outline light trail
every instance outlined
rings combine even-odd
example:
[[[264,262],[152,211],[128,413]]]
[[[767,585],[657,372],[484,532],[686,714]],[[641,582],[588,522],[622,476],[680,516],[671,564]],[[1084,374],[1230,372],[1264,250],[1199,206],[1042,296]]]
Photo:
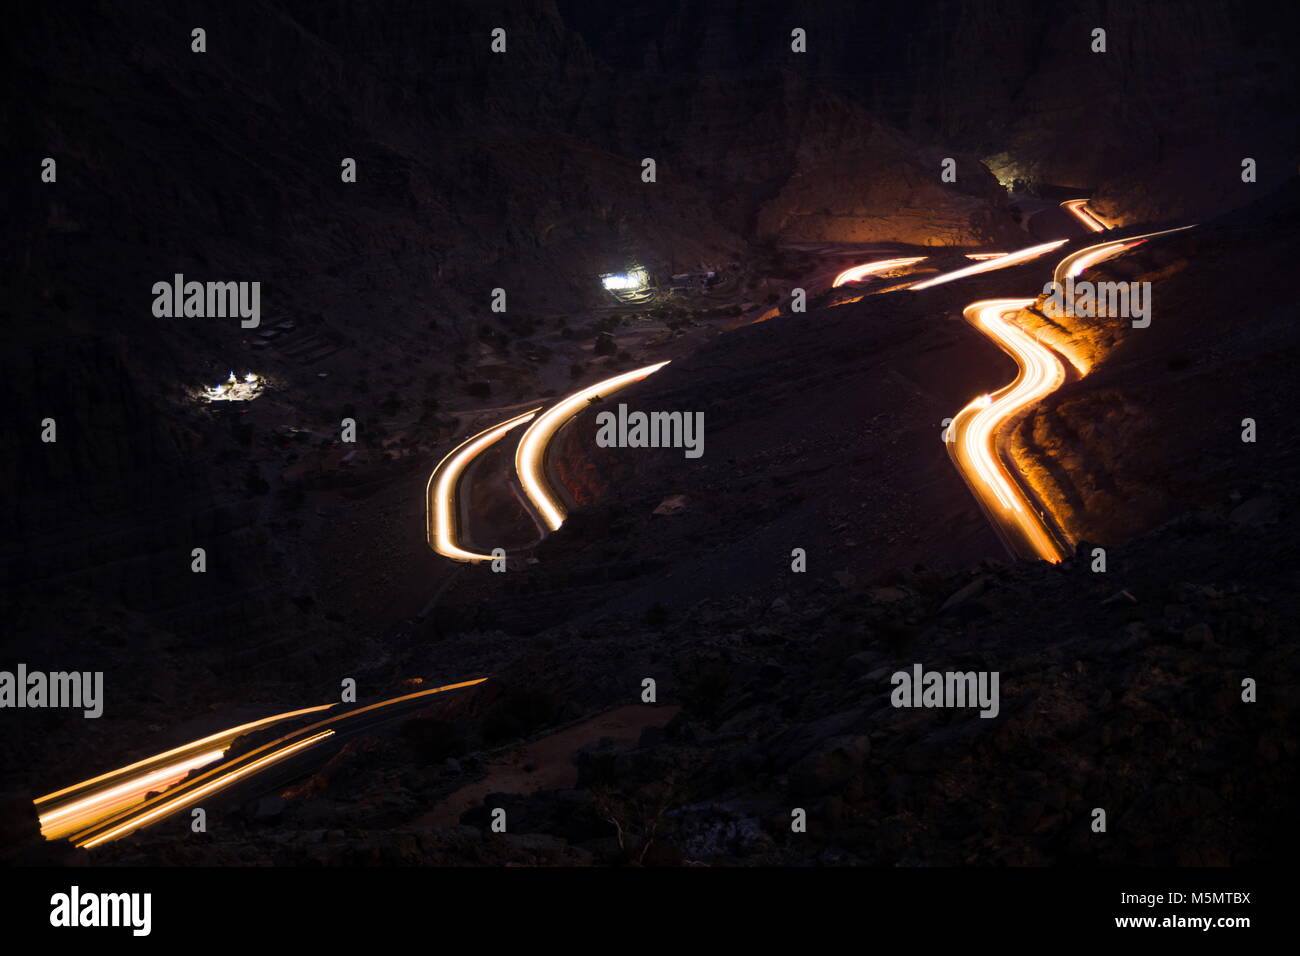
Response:
[[[142,801],[151,791],[161,791],[183,780],[190,771],[203,767],[222,759],[225,749],[217,749],[169,764],[158,770],[141,774],[120,785],[73,802],[39,817],[41,833],[47,840],[53,840],[85,828],[112,814]]]
[[[1094,232],[1105,232],[1109,227],[1087,207],[1087,199],[1074,199],[1060,203],[1061,207],[1073,214],[1085,227]]]
[[[460,547],[456,541],[456,490],[460,477],[471,462],[486,449],[501,439],[507,432],[531,420],[540,409],[539,407],[487,429],[464,441],[443,458],[432,472],[426,488],[427,534],[430,544],[437,553],[461,562],[475,562],[491,560],[491,555],[472,552]]]
[[[669,363],[660,362],[601,381],[569,395],[540,415],[529,427],[520,440],[515,459],[517,476],[525,493],[551,531],[558,530],[566,516],[564,507],[550,487],[544,474],[545,455],[550,442],[559,428],[587,407],[594,399],[623,388],[647,377]]]
[[[187,807],[208,794],[220,791],[246,777],[303,749],[334,735],[334,730],[326,730],[310,737],[279,749],[239,768],[186,792],[182,797],[168,801],[76,845],[81,848],[89,849],[148,825]]]
[[[918,291],[955,280],[1004,268],[1032,260],[1065,244],[1069,240],[1064,239],[1024,248],[1018,251],[1002,255],[995,259],[980,262],[918,282],[910,286],[911,290]]]
[[[549,531],[558,530],[567,516],[563,505],[545,477],[545,455],[549,444],[560,427],[590,404],[593,398],[619,389],[640,380],[669,363],[662,362],[607,379],[567,396],[534,419],[536,409],[479,433],[458,446],[441,461],[431,474],[427,489],[427,536],[435,552],[464,563],[490,560],[492,556],[466,550],[455,541],[455,487],[460,476],[476,456],[519,424],[533,420],[518,443],[515,458],[516,475],[524,493]],[[970,266],[916,283],[882,291],[910,288],[918,290],[1032,260],[1066,243],[1065,239],[1007,253],[971,253],[966,256],[976,262]],[[871,276],[915,265],[929,256],[891,258],[854,266],[838,274],[832,284],[833,288]]]
[[[70,786],[58,791],[36,798],[33,802],[38,805],[55,799],[114,777],[182,753],[189,750],[222,741],[228,743],[243,734],[288,719],[336,706],[336,704],[326,704],[293,711],[264,718],[228,729],[118,769]]]
[[[837,288],[849,282],[857,281],[865,277],[893,270],[907,267],[923,261],[927,256],[900,258],[881,260],[856,266],[846,270],[837,275],[832,284],[832,288]]]
[[[488,678],[479,678],[410,693],[337,714],[292,732],[208,770],[191,780],[182,779],[190,772],[221,758],[231,742],[242,734],[290,718],[333,708],[336,704],[321,705],[270,717],[240,726],[41,798],[37,803],[131,772],[202,744],[221,742],[218,748],[137,775],[118,788],[121,792],[110,797],[108,791],[97,792],[87,799],[96,802],[80,809],[69,804],[42,817],[43,833],[47,818],[58,832],[46,835],[50,840],[76,830],[72,840],[79,847],[89,848],[115,839],[169,816],[207,795],[219,791],[334,734],[338,726],[356,717],[424,697],[480,684]],[[133,792],[140,796],[174,784],[178,785],[141,802],[130,797]]]
[[[1066,554],[1047,529],[1021,488],[1015,483],[998,457],[994,444],[999,427],[1023,409],[1056,390],[1064,381],[1066,370],[1054,354],[1013,323],[1007,321],[1005,316],[1034,304],[1032,299],[1002,299],[977,301],[964,309],[965,318],[992,338],[1018,362],[1019,370],[1015,381],[992,395],[981,396],[964,407],[951,422],[952,452],[970,487],[999,530],[1012,529],[1020,550],[1056,564]]]
[[[33,802],[38,808],[45,804],[53,804],[51,808],[38,813],[42,834],[48,839],[56,839],[77,830],[82,830],[119,811],[144,801],[149,792],[164,789],[184,779],[190,772],[219,760],[234,741],[244,734],[294,718],[328,709],[337,705],[327,704],[275,715],[230,728],[37,798]],[[75,799],[69,799],[79,794],[86,794]]]
[[[1055,268],[1052,281],[1062,285],[1067,278],[1077,276],[1087,269],[1140,244],[1148,239],[1194,228],[1197,223],[1179,227],[1097,244],[1078,251],[1062,259]]]
[[[1029,406],[1057,389],[1065,381],[1065,367],[1053,351],[1006,317],[1034,304],[1034,299],[981,300],[966,307],[963,315],[1016,360],[1019,369],[1016,380],[996,393],[977,397],[955,416],[945,434],[954,462],[990,519],[1012,551],[1057,563],[1068,555],[1068,541],[1059,540],[1021,486],[1011,476],[997,454],[995,444],[1000,428]],[[1194,228],[1195,224],[1093,245],[1066,256],[1055,267],[1052,280],[1059,285],[1089,268],[1155,237]],[[1086,375],[1089,366],[1069,357],[1081,376]]]
[[[1053,277],[1054,281],[1063,282],[1065,278],[1077,276],[1087,269],[1130,248],[1140,245],[1143,240],[1138,241],[1114,242],[1088,247],[1062,260],[1058,265]]]

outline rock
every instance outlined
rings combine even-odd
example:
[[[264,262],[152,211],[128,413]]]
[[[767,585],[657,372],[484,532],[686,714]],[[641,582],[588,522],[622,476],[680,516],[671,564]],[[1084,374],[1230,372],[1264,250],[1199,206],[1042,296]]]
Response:
[[[948,597],[941,606],[939,612],[943,613],[983,593],[987,586],[987,580],[985,576],[981,575]]]
[[[846,659],[845,665],[849,672],[853,674],[868,674],[875,664],[878,658],[878,654],[870,651],[855,654]]]
[[[266,822],[278,819],[283,815],[287,803],[278,793],[262,797],[254,804],[250,815],[252,820]]]
[[[651,725],[643,728],[639,737],[637,746],[641,749],[652,748],[661,745],[667,740],[667,734],[665,728],[661,726]]]
[[[657,515],[671,515],[676,514],[687,509],[689,502],[688,496],[682,494],[668,496],[653,510],[652,514]]]
[[[797,795],[816,795],[841,785],[862,772],[864,763],[871,750],[870,739],[864,734],[832,737],[816,750],[797,761],[790,771],[790,790]]]
[[[1128,642],[1133,643],[1145,642],[1150,636],[1149,630],[1145,624],[1141,622],[1131,622],[1125,626],[1125,636]]]
[[[1233,524],[1239,526],[1270,524],[1276,522],[1279,516],[1279,503],[1275,497],[1264,495],[1249,499],[1229,512],[1229,521]]]

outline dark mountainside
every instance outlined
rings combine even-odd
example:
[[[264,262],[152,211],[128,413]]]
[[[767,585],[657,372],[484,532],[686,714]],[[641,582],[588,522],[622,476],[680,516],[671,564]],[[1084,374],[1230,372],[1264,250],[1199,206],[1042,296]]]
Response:
[[[340,677],[357,677],[367,698],[487,674],[492,682],[383,732],[348,741],[327,766],[231,813],[200,838],[175,820],[89,854],[91,862],[239,863],[1220,864],[1274,860],[1296,844],[1296,409],[1295,342],[1295,11],[1222,4],[824,3],[787,26],[778,2],[394,3],[269,2],[26,8],[12,18],[4,106],[3,375],[4,665],[105,671],[111,708],[97,721],[53,711],[12,711],[0,751],[4,852],[17,861],[78,861],[86,852],[39,841],[31,797],[242,720],[336,698]],[[900,293],[744,324],[823,265],[788,242],[1011,249],[1030,242],[999,180],[1074,189],[1118,225],[1203,225],[1138,248],[1098,272],[1154,282],[1153,328],[1096,330],[1106,358],[1025,418],[1013,439],[1034,479],[1077,508],[1080,557],[1059,567],[1009,562],[940,443],[940,421],[1013,376],[1014,363],[959,317],[972,300],[1035,294],[1058,256],[921,293]],[[519,574],[450,565],[427,549],[422,498],[431,467],[454,443],[515,407],[666,357],[673,364],[619,398],[635,407],[705,412],[706,455],[594,448],[591,414],[563,433],[557,466],[579,508]],[[648,345],[599,360],[591,345],[609,309],[595,276],[636,263],[667,273],[730,269],[748,309],[730,331],[640,319]],[[890,708],[888,677],[910,665],[1002,673],[1002,716]],[[172,277],[263,282],[261,325],[152,316],[150,286]],[[189,392],[234,368],[266,374],[273,388],[246,409],[195,404]],[[360,457],[340,464],[339,419],[359,422]],[[487,807],[508,808],[511,834],[486,833]],[[1087,33],[1106,26],[1112,52],[1087,54]],[[492,27],[509,29],[508,56],[488,52]],[[809,30],[809,54],[789,53],[791,27]],[[1107,547],[1107,573],[1088,570],[1092,541]],[[1240,703],[1241,678],[1260,680],[1260,703]],[[38,183],[42,157],[58,159],[58,184]],[[1092,808],[1108,808],[1109,834],[1089,832]],[[790,834],[792,807],[808,810],[809,834]],[[658,705],[639,705],[643,678],[658,681]],[[208,53],[189,52],[191,27],[208,30]],[[1259,422],[1259,443],[1239,442],[1242,418]],[[496,287],[510,293],[506,316],[487,310]],[[959,160],[956,185],[935,174],[946,156]],[[1259,161],[1259,183],[1239,182],[1245,156]],[[341,158],[357,158],[357,183],[339,182]],[[791,549],[807,549],[808,573],[790,573]],[[58,444],[38,441],[45,417],[58,420]],[[209,571],[190,573],[191,548],[202,546]],[[645,156],[657,159],[658,182],[639,181]],[[526,526],[503,506],[498,527]]]

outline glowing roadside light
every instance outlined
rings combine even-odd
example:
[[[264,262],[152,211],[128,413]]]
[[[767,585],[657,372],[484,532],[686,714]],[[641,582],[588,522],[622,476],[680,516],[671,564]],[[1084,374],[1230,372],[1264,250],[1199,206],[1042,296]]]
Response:
[[[460,476],[468,466],[480,453],[503,437],[508,431],[531,420],[539,409],[534,409],[481,432],[464,441],[442,459],[431,474],[426,490],[428,514],[428,539],[436,552],[452,559],[467,562],[491,560],[491,555],[475,553],[463,549],[456,544],[454,532],[455,526],[455,493]]]
[[[995,259],[981,262],[913,284],[911,288],[917,291],[958,279],[999,269],[1029,261],[1065,244],[1068,240],[1063,239],[1026,248],[1015,252],[1002,255]]]
[[[529,427],[520,440],[516,453],[516,472],[525,493],[551,531],[558,530],[566,516],[562,504],[549,488],[543,473],[546,448],[557,430],[570,419],[588,406],[592,399],[620,389],[648,376],[669,363],[661,362],[607,379],[569,395],[540,415]]]
[[[1003,252],[997,252],[995,253],[970,253],[966,254],[966,258],[978,261],[986,261],[1001,258],[1007,254]]]
[[[77,844],[78,847],[89,849],[147,825],[152,822],[186,807],[207,795],[225,788],[272,763],[280,761],[294,753],[334,735],[334,730],[326,730],[316,735],[274,751],[254,761],[187,792],[178,799],[166,802],[143,814],[116,826],[95,837]]]
[[[839,287],[849,282],[857,281],[867,276],[902,268],[922,262],[927,256],[888,259],[859,265],[846,270],[837,275],[832,284],[833,288]]]
[[[245,376],[244,382],[248,384],[252,384],[258,381],[257,377],[254,373],[250,372]]]

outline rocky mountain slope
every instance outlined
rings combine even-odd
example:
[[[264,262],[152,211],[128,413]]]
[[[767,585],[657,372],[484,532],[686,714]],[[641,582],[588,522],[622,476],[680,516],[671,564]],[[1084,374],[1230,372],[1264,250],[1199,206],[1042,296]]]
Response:
[[[247,805],[221,807],[222,825],[200,841],[165,826],[95,853],[90,862],[257,863],[1228,863],[1264,861],[1294,843],[1296,678],[1293,646],[1295,470],[1290,193],[1269,192],[1291,172],[1289,13],[1261,21],[1217,0],[1183,8],[1031,3],[825,4],[807,12],[808,59],[791,53],[777,3],[399,2],[384,13],[346,0],[269,0],[238,8],[186,0],[159,8],[27,6],[12,18],[3,110],[5,204],[0,276],[0,397],[10,414],[0,436],[6,660],[108,672],[112,707],[99,722],[34,711],[11,713],[0,751],[5,852],[18,860],[83,861],[84,855],[34,835],[31,797],[240,720],[332,699],[344,674],[378,697],[426,680],[491,675],[483,690],[346,745],[322,769]],[[813,308],[723,333],[677,322],[643,351],[673,364],[626,396],[636,407],[705,413],[706,456],[594,448],[590,415],[562,437],[560,470],[581,506],[523,570],[451,569],[424,542],[424,485],[438,456],[511,402],[544,398],[605,368],[530,359],[539,341],[592,336],[613,309],[595,277],[637,261],[662,274],[727,266],[737,294],[776,309],[788,288],[828,269],[781,253],[778,242],[904,242],[926,247],[1027,242],[997,178],[1097,190],[1099,211],[1121,223],[1203,217],[1204,228],[1114,261],[1101,274],[1156,282],[1156,320],[1143,332],[1112,323],[1067,330],[1098,364],[1024,421],[1018,447],[1041,486],[1077,506],[1079,538],[1107,546],[1110,569],[1008,565],[939,441],[942,419],[1013,376],[1012,362],[959,316],[975,298],[1035,293],[1048,261],[949,286]],[[915,663],[1001,671],[1006,696],[1001,720],[890,708],[888,674]],[[150,288],[173,276],[262,282],[265,338],[231,320],[154,318]],[[235,366],[266,375],[268,394],[244,409],[198,405],[192,392]],[[512,835],[495,841],[481,825],[493,806],[510,807]],[[357,463],[342,466],[341,419],[361,423]],[[1089,30],[1107,25],[1111,51],[1086,53]],[[488,523],[514,534],[523,515],[503,508]],[[1086,825],[1097,805],[1114,821],[1106,839]],[[1259,159],[1260,182],[1240,183],[1240,156]],[[640,710],[644,678],[658,680],[659,702]],[[1261,680],[1259,703],[1240,701],[1243,677]],[[505,318],[487,311],[494,288],[510,294]],[[1243,417],[1259,421],[1259,442],[1240,444]],[[57,183],[39,182],[42,157],[58,159]],[[794,807],[809,811],[808,834],[789,832]],[[939,182],[942,158],[958,159],[957,183]],[[508,28],[508,54],[490,52],[495,26]],[[357,183],[340,181],[341,158],[357,159]],[[207,53],[189,51],[193,27],[207,29]],[[39,441],[44,418],[58,421],[58,443]],[[191,573],[192,548],[207,549],[208,571]],[[657,159],[657,182],[641,182],[643,158]]]

